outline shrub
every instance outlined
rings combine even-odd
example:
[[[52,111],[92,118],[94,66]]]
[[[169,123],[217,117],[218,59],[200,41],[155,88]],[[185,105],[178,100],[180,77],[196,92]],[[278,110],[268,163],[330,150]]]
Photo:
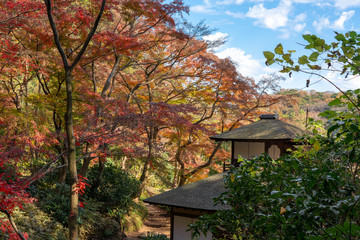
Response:
[[[32,196],[38,199],[37,205],[45,212],[49,214],[60,223],[67,227],[67,224],[70,205],[70,201],[69,197],[70,187],[65,183],[48,184],[40,180],[37,185],[34,185],[29,188],[29,190]]]
[[[138,181],[131,177],[124,171],[116,167],[111,163],[106,163],[101,182],[96,191],[91,191],[91,186],[96,180],[98,173],[98,164],[89,169],[88,182],[90,186],[85,189],[85,194],[80,196],[80,201],[84,201],[84,208],[79,208],[79,220],[78,218],[81,239],[106,239],[117,234],[122,228],[129,227],[135,218],[136,225],[141,225],[145,214],[142,206],[133,202],[133,198],[138,188]],[[71,188],[65,183],[54,183],[53,178],[50,174],[33,185],[29,187],[29,191],[33,197],[38,199],[37,204],[41,210],[47,213],[55,220],[51,224],[61,224],[66,227],[68,223],[69,209],[70,204],[68,196]]]
[[[147,236],[146,237],[142,237],[143,240],[169,240],[169,239],[165,234],[161,234],[147,233]]]
[[[103,203],[102,210],[107,212],[112,211],[116,211],[119,218],[123,218],[124,214],[128,212],[133,203],[133,199],[138,190],[139,182],[134,178],[130,176],[123,170],[115,166],[111,162],[107,162],[105,166],[99,187],[95,190],[90,187],[97,181],[98,173],[98,164],[90,168],[87,176],[89,181],[88,182],[90,186],[85,191],[85,198],[90,198]]]
[[[18,227],[22,232],[26,232],[30,238],[27,239],[48,240],[67,240],[66,236],[68,235],[68,230],[46,213],[43,211],[33,203],[23,205],[23,210],[18,209],[13,213],[13,217]],[[7,236],[2,236],[0,231],[0,239],[7,239]]]
[[[136,203],[131,207],[131,211],[129,211],[129,213],[125,215],[121,222],[123,227],[126,232],[131,232],[138,231],[143,225],[143,223],[147,215],[147,208],[142,204],[144,203],[138,203],[134,202]]]
[[[80,208],[81,212],[82,212],[81,217],[79,220],[80,228],[80,235],[81,239],[107,239],[112,236],[115,236],[121,229],[121,224],[115,219],[107,214],[101,214],[98,209],[101,207],[102,203],[92,200],[88,200],[86,203],[84,208]]]

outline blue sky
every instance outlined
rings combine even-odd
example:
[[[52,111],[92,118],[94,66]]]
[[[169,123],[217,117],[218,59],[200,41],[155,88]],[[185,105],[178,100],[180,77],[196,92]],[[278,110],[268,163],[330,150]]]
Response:
[[[360,0],[183,0],[190,8],[190,14],[187,18],[193,23],[197,23],[203,20],[211,28],[215,28],[214,34],[207,38],[212,39],[225,36],[228,40],[223,46],[214,50],[219,57],[229,57],[237,63],[239,72],[246,76],[252,77],[259,81],[264,75],[279,71],[277,67],[266,67],[262,52],[274,49],[278,43],[282,43],[286,50],[297,50],[298,55],[306,53],[300,44],[305,42],[302,38],[302,34],[314,34],[330,42],[334,40],[334,31],[343,32],[354,30],[360,33]],[[280,84],[284,88],[294,88],[307,90],[314,89],[318,91],[337,91],[334,87],[324,81],[313,84],[319,80],[312,76],[294,74],[292,78],[287,78]],[[351,89],[360,88],[360,79],[345,80],[337,75],[329,73],[323,73],[343,89]],[[306,80],[310,78],[312,84],[309,88],[305,88]]]

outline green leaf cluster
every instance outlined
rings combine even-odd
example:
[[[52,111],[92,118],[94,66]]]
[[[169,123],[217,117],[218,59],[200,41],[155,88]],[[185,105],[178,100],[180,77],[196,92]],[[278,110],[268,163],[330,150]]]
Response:
[[[329,44],[325,42],[325,40],[313,35],[308,34],[302,36],[306,43],[304,48],[311,51],[308,55],[303,55],[294,59],[295,58],[292,54],[296,51],[292,50],[285,51],[282,45],[278,44],[273,51],[264,51],[263,53],[266,59],[266,65],[270,65],[277,63],[284,68],[279,72],[290,73],[295,72],[313,70],[320,70],[324,68],[323,63],[327,64],[328,69],[336,64],[341,63],[342,65],[342,69],[341,74],[345,74],[346,78],[350,74],[355,75],[359,74],[360,68],[360,35],[353,31],[349,32],[344,34],[335,32],[335,39],[336,41]]]

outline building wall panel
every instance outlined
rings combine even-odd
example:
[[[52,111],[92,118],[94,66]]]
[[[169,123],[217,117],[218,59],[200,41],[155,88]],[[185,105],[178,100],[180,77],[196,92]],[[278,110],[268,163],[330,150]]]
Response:
[[[195,218],[191,218],[182,216],[174,215],[174,218],[173,235],[174,236],[173,240],[190,240],[192,232],[190,231],[186,231],[189,227],[188,228],[188,224],[194,223],[197,219]],[[208,233],[206,237],[202,234],[200,236],[199,240],[212,240],[212,237],[211,233]]]

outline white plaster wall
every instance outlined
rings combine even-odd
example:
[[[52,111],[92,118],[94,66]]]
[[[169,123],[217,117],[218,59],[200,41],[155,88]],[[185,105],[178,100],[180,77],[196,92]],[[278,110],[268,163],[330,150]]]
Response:
[[[173,236],[174,236],[173,240],[191,240],[191,231],[185,231],[189,228],[187,225],[196,221],[196,219],[195,218],[191,218],[180,216],[174,215],[174,223]],[[199,240],[212,240],[212,236],[211,233],[207,233],[207,234],[206,238],[202,233],[200,236]]]
[[[265,143],[263,142],[234,142],[234,158],[237,159],[239,155],[246,159],[250,159],[256,156],[258,156],[264,153],[265,151]]]
[[[273,146],[272,144],[268,150],[268,153],[271,158],[276,160],[277,159],[280,157],[280,149],[277,145],[273,144]]]
[[[263,142],[249,142],[249,154],[248,154],[250,159],[255,157],[258,156],[259,156],[265,152],[265,143]]]
[[[234,142],[234,158],[237,159],[240,154],[244,159],[248,159],[249,155],[248,157],[248,153],[249,143],[247,142]]]

